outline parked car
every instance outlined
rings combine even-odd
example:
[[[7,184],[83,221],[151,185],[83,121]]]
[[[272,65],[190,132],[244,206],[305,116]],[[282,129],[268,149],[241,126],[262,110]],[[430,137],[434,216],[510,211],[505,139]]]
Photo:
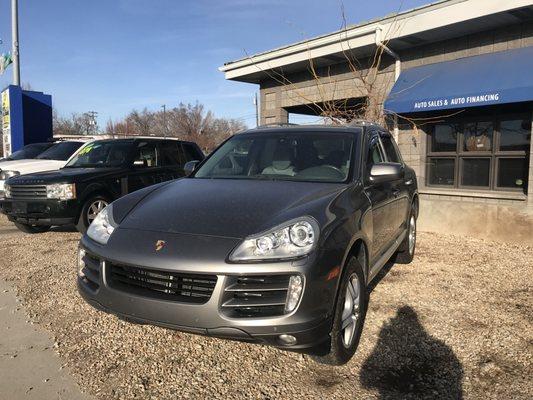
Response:
[[[303,126],[253,129],[234,136],[220,146],[185,179],[144,189],[115,201],[96,217],[80,244],[78,262],[78,289],[82,296],[95,307],[134,322],[147,323],[199,334],[265,344],[313,355],[320,363],[343,364],[349,360],[357,348],[367,308],[368,286],[391,257],[402,263],[411,262],[415,251],[418,199],[415,173],[402,160],[394,140],[386,130],[374,124],[361,123],[346,127],[315,127]],[[186,167],[189,172],[197,162],[192,160]]]
[[[20,151],[25,151],[24,157],[28,157],[28,147],[38,149],[47,148],[34,158],[29,158],[17,159],[21,154],[14,153],[16,158],[4,162],[0,162],[0,198],[4,197],[3,196],[5,181],[11,177],[32,173],[56,170],[64,166],[70,157],[82,146],[84,142],[78,141],[66,141],[62,142],[50,143],[50,146],[33,145],[29,145]]]
[[[135,138],[136,139],[100,140],[90,142],[81,148],[61,170],[26,175],[10,178],[5,184],[5,199],[0,202],[2,212],[21,230],[28,233],[37,233],[47,231],[52,226],[76,224],[78,231],[84,232],[99,212],[112,201],[124,195],[157,183],[163,182],[183,176],[183,166],[188,160],[203,159],[203,155],[197,144],[173,139]]]

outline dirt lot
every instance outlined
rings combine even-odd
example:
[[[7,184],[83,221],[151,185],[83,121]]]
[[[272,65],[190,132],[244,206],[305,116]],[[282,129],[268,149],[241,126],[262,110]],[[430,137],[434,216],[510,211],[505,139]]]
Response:
[[[533,399],[533,298],[533,249],[529,248],[438,234],[420,233],[416,259],[411,265],[393,265],[371,293],[370,305],[359,349],[352,361],[344,367],[323,367],[301,355],[264,347],[195,336],[154,327],[132,325],[94,310],[82,301],[75,290],[75,265],[78,234],[74,232],[54,232],[32,236],[15,234],[5,229],[6,219],[0,217],[4,232],[0,234],[0,276],[16,286],[33,319],[55,336],[57,349],[84,390],[102,399],[121,398],[161,399],[190,398],[341,398],[345,399],[452,398]]]

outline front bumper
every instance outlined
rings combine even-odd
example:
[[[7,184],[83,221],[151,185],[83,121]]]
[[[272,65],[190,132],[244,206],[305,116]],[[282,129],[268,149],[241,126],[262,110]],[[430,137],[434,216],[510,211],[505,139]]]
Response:
[[[63,201],[51,199],[17,200],[2,198],[0,201],[0,211],[7,216],[10,221],[33,225],[44,225],[57,226],[74,224],[77,222],[78,208],[76,200],[71,200]]]
[[[153,248],[142,249],[140,242],[153,242],[152,238],[146,240],[150,233],[143,234],[129,237],[133,242],[119,260],[116,251],[105,246],[101,246],[84,236],[80,245],[97,263],[98,272],[95,285],[87,281],[86,277],[78,275],[77,283],[79,292],[86,301],[96,308],[133,322],[151,324],[192,333],[243,341],[260,343],[301,352],[320,354],[326,351],[324,345],[328,340],[332,322],[332,315],[336,282],[327,279],[323,272],[327,270],[320,267],[316,257],[295,261],[249,264],[231,264],[224,261],[226,252],[237,244],[239,240],[181,235],[162,235],[168,243],[179,243],[185,254],[177,260],[174,254],[161,254],[161,260]],[[137,260],[134,267],[192,273],[216,275],[216,284],[208,300],[203,305],[152,297],[115,288],[110,274],[114,264],[131,265],[133,260]],[[225,308],[228,300],[228,287],[235,282],[236,277],[274,275],[279,276],[283,274],[304,276],[305,287],[298,306],[292,313],[255,317],[237,317]],[[188,262],[191,254],[204,255],[203,262]],[[293,336],[297,342],[288,344],[279,337],[284,334]],[[146,263],[146,258],[152,256],[152,260]],[[187,260],[185,268],[182,264],[183,260]],[[221,259],[216,256],[225,253]],[[119,247],[116,242],[112,248]],[[172,241],[168,236],[174,236]]]

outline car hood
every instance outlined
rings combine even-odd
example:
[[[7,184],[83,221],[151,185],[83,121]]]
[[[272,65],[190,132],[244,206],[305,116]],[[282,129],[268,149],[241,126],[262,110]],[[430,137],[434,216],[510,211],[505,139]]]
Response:
[[[306,215],[312,216],[319,221],[326,219],[328,208],[333,200],[348,186],[343,184],[278,181],[267,181],[219,179],[181,179],[151,192],[135,206],[132,204],[133,210],[120,222],[120,229],[130,229],[163,232],[241,238],[264,231],[288,220]]]
[[[56,170],[63,167],[67,161],[56,160],[34,159],[26,159],[24,160],[20,160],[4,162],[0,162],[0,169],[5,170],[14,171],[18,171],[21,175],[24,174],[46,171]]]
[[[61,183],[73,183],[80,182],[100,176],[104,176],[115,173],[121,169],[117,168],[63,168],[58,170],[46,172],[34,173],[12,178],[9,181],[10,184],[38,184]]]

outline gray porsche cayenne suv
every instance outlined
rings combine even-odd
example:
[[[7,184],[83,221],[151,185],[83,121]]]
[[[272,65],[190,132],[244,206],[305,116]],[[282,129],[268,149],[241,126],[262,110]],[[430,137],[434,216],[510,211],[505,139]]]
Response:
[[[115,201],[99,214],[81,240],[78,261],[78,290],[92,306],[132,322],[152,324],[197,334],[265,344],[309,354],[320,362],[339,365],[347,362],[357,349],[367,309],[369,284],[388,260],[407,264],[414,256],[418,207],[417,183],[414,171],[404,164],[392,136],[378,125],[362,122],[343,127],[311,126],[260,127],[233,136],[201,163],[189,162],[187,168],[191,172],[188,177],[137,191]]]

